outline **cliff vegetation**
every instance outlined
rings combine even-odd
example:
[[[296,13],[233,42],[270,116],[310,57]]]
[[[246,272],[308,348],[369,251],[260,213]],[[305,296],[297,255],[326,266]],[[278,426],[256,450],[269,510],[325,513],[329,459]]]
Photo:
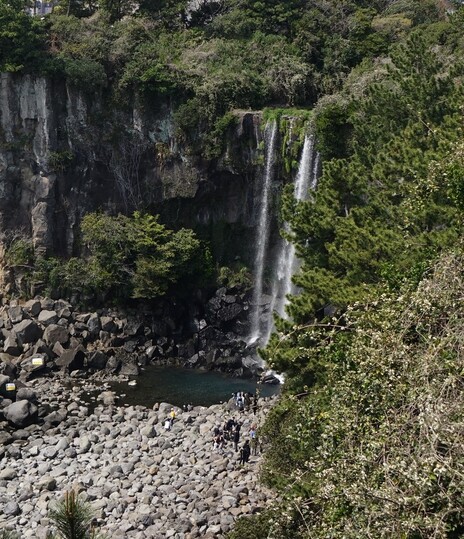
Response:
[[[87,0],[61,0],[50,15],[40,19],[25,16],[23,2],[0,0],[0,67],[2,71],[42,73],[104,96],[109,106],[128,106],[135,98],[146,108],[167,102],[173,107],[177,134],[192,154],[208,160],[218,156],[235,109],[310,109],[324,165],[315,196],[303,203],[284,191],[281,216],[292,228],[283,234],[293,241],[303,266],[293,280],[301,292],[289,300],[289,320],[276,319],[276,331],[261,354],[273,368],[287,375],[284,398],[271,414],[262,433],[267,451],[263,480],[278,491],[282,500],[264,514],[240,522],[230,538],[354,538],[456,539],[464,535],[462,423],[462,305],[464,264],[461,243],[464,202],[463,90],[464,10],[460,3],[436,0],[289,0],[147,1],[104,0],[97,5]],[[82,227],[87,262],[116,287],[122,284],[132,297],[152,297],[194,274],[202,245],[190,231],[167,231],[155,218],[136,215],[133,219],[90,216]],[[120,227],[127,227],[134,240],[130,245],[118,245]],[[286,133],[285,114],[266,112]],[[19,244],[11,254],[22,258],[27,246]],[[288,173],[296,156],[289,154],[283,161]],[[68,281],[57,267],[55,276],[62,287]]]

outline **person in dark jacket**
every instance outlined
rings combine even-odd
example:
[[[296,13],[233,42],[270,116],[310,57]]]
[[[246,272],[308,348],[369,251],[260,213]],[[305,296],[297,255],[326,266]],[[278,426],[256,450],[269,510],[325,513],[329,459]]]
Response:
[[[245,464],[248,462],[250,455],[251,451],[248,439],[243,446],[240,451],[240,457],[239,464]]]
[[[239,451],[238,450],[238,445],[240,438],[240,426],[241,425],[237,424],[234,431],[233,440],[234,442],[235,452]]]

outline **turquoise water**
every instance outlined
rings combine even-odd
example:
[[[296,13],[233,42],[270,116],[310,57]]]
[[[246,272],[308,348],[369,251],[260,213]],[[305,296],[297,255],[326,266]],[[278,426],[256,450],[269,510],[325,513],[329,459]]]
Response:
[[[245,391],[255,394],[258,387],[260,397],[266,397],[280,393],[280,386],[275,386],[263,384],[257,384],[256,381],[229,377],[220,373],[170,367],[147,366],[141,374],[135,378],[137,386],[130,386],[125,382],[116,382],[111,384],[111,388],[119,396],[126,394],[120,399],[119,404],[140,405],[151,407],[158,402],[167,402],[177,406],[185,404],[208,406],[229,400],[232,393],[239,391]]]

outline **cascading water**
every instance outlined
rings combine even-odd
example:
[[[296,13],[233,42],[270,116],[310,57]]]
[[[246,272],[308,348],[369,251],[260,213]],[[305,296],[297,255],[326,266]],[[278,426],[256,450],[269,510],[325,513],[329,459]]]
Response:
[[[277,312],[282,318],[288,318],[285,308],[288,301],[288,295],[295,292],[295,288],[292,282],[292,277],[298,269],[299,263],[294,245],[286,240],[282,240],[279,255],[276,263],[271,296],[270,315],[266,323],[265,333],[263,332],[264,342],[268,341],[273,328],[273,322],[272,313]],[[308,193],[316,188],[319,165],[319,156],[315,149],[315,139],[314,134],[308,134],[305,138],[297,174],[294,185],[294,197],[298,200],[303,200],[308,197]],[[287,231],[288,229],[288,224],[284,224]]]
[[[255,342],[263,335],[261,325],[261,308],[263,304],[263,282],[265,261],[269,236],[270,220],[270,199],[275,156],[275,150],[277,130],[277,123],[274,121],[267,124],[265,128],[264,138],[265,146],[265,167],[259,194],[260,205],[259,214],[256,243],[256,253],[254,273],[254,286],[252,302],[251,323],[251,329],[248,341],[250,345]]]

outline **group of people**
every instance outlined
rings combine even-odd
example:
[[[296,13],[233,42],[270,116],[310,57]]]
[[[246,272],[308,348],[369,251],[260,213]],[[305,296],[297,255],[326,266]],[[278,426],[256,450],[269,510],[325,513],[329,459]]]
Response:
[[[217,452],[223,453],[226,442],[233,441],[235,453],[239,451],[239,445],[241,434],[242,423],[236,420],[235,417],[230,417],[224,424],[222,428],[218,426],[214,428],[213,437],[213,447]],[[252,424],[248,433],[249,437],[240,449],[239,464],[246,464],[249,460],[251,453],[256,456],[258,452],[258,437],[256,424]],[[253,395],[247,392],[237,392],[233,397],[235,404],[240,412],[251,409],[256,416],[258,408],[258,395]],[[164,427],[166,431],[170,431],[176,418],[175,408],[171,408],[169,415],[164,422]],[[182,406],[184,412],[191,411],[194,407],[190,404]]]
[[[239,444],[240,440],[242,423],[236,421],[234,417],[231,417],[225,422],[222,428],[218,426],[214,428],[213,435],[213,448],[217,451],[222,453],[225,445],[227,441],[233,441],[235,453],[239,451]],[[240,449],[239,464],[246,464],[253,450],[253,455],[257,455],[258,445],[257,428],[254,423],[249,430],[250,441],[248,438]]]
[[[254,395],[248,392],[244,392],[241,391],[239,392],[231,394],[239,411],[242,412],[250,409],[250,407],[255,415],[256,415],[258,408],[258,395],[256,394]]]

